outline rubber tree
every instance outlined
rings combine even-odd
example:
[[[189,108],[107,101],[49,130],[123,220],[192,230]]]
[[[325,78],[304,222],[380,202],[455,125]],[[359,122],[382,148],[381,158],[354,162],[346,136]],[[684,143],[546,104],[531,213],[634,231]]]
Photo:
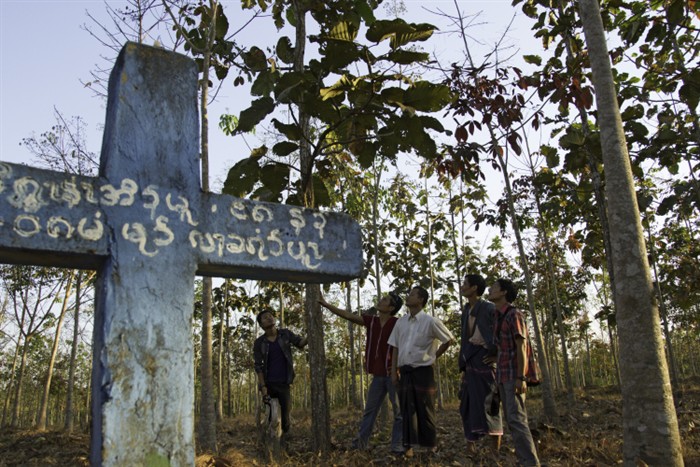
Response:
[[[595,90],[606,180],[614,272],[616,278],[614,295],[620,344],[620,363],[623,403],[623,465],[636,466],[641,461],[651,465],[684,465],[678,426],[660,328],[659,311],[653,296],[654,292],[628,152],[619,109],[604,29],[597,0],[579,0],[578,4],[586,40]]]

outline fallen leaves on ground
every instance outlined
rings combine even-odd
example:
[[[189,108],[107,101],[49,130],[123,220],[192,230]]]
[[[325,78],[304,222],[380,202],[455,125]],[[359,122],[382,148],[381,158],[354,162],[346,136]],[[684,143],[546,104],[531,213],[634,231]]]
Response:
[[[215,456],[200,454],[196,460],[196,467],[238,467],[272,465],[374,466],[391,465],[416,466],[511,466],[516,464],[512,441],[507,433],[504,437],[501,450],[496,456],[485,443],[474,453],[467,452],[456,402],[437,410],[439,451],[435,454],[418,452],[410,460],[391,454],[389,444],[391,420],[372,437],[369,451],[359,451],[349,448],[361,415],[361,409],[345,409],[334,411],[332,416],[333,448],[325,457],[311,450],[311,421],[309,413],[293,411],[292,429],[286,454],[276,461],[270,461],[259,447],[254,415],[242,415],[226,419],[218,425],[219,453]],[[572,407],[564,394],[557,400],[560,413],[557,419],[544,422],[541,399],[535,391],[530,394],[527,404],[531,427],[541,461],[548,466],[613,466],[622,464],[622,407],[619,394],[615,388],[590,388],[578,394]],[[31,430],[1,429],[0,434],[0,467],[19,466],[89,466],[89,434],[70,434],[54,431],[40,432]],[[700,380],[686,384],[684,393],[675,400],[686,466],[700,466]]]

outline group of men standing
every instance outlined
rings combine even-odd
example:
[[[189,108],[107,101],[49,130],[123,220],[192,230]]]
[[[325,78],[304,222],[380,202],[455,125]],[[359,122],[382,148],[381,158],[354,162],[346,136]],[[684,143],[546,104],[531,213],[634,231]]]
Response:
[[[391,403],[394,417],[391,440],[391,452],[411,457],[416,449],[435,454],[437,450],[435,403],[437,388],[434,373],[434,363],[454,341],[453,335],[441,321],[423,311],[429,299],[429,291],[417,285],[411,289],[405,301],[408,312],[399,318],[395,316],[405,303],[394,291],[382,297],[375,306],[376,314],[355,314],[332,305],[322,296],[318,303],[340,317],[366,327],[365,371],[372,376],[358,434],[351,444],[354,449],[366,449],[377,417],[387,395]],[[462,373],[460,412],[468,445],[473,452],[481,438],[491,438],[494,451],[499,450],[502,431],[499,398],[503,404],[519,463],[528,466],[540,465],[528,425],[525,407],[527,357],[525,351],[527,329],[523,314],[509,304],[516,299],[517,290],[511,281],[499,278],[489,289],[488,301],[480,299],[487,287],[482,276],[471,274],[464,279],[460,292],[469,301],[462,311],[459,367]],[[282,428],[285,434],[289,429],[289,387],[294,375],[291,365],[291,344],[301,348],[306,345],[306,340],[285,329],[276,329],[273,312],[268,309],[258,315],[258,322],[265,332],[254,344],[255,366],[260,392],[279,398],[282,414]]]

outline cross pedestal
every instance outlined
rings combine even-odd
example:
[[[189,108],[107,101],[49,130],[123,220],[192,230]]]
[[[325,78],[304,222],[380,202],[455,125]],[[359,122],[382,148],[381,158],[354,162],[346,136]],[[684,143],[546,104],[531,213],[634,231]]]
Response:
[[[0,162],[0,262],[98,270],[94,332],[92,465],[116,466],[194,464],[194,365],[191,327],[194,302],[194,276],[201,275],[298,282],[333,282],[360,276],[362,264],[361,234],[358,224],[345,215],[205,193],[200,188],[197,94],[197,69],[192,59],[160,49],[129,43],[122,49],[110,77],[107,112],[99,178],[83,177]]]

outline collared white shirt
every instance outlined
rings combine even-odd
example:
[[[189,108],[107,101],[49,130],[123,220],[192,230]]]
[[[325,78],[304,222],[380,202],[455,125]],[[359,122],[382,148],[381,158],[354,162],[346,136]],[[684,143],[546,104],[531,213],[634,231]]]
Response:
[[[429,315],[422,311],[411,317],[410,312],[399,318],[387,342],[391,345],[398,348],[398,367],[408,365],[413,367],[428,366],[432,365],[436,359],[436,352],[440,344],[454,339],[453,335],[440,320]]]

